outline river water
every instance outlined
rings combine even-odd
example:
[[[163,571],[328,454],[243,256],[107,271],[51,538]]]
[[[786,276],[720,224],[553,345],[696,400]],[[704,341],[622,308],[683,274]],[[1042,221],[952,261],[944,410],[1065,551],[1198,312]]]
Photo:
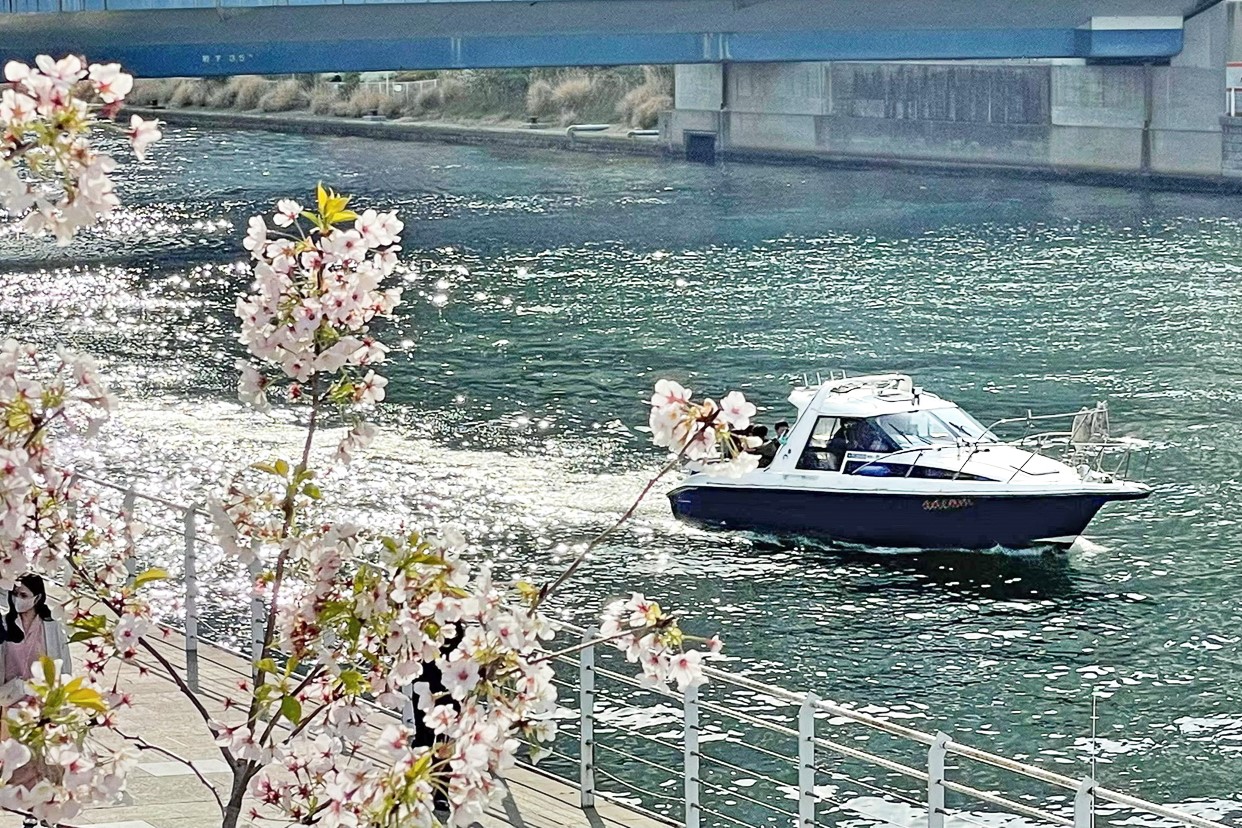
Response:
[[[917,717],[913,724],[1079,776],[1086,772],[1093,693],[1098,697],[1100,781],[1157,800],[1237,799],[1242,777],[1242,524],[1242,262],[1236,197],[1134,191],[986,177],[732,165],[709,167],[651,160],[171,128],[149,164],[124,174],[122,215],[64,250],[10,236],[0,237],[0,331],[41,342],[59,342],[98,355],[124,403],[116,421],[81,462],[188,498],[218,480],[243,458],[292,443],[289,417],[260,421],[232,405],[236,345],[232,300],[248,281],[238,270],[245,219],[289,194],[309,199],[316,180],[357,196],[360,206],[396,207],[405,221],[406,301],[385,339],[398,344],[377,456],[338,486],[359,513],[384,520],[456,524],[504,567],[542,577],[623,511],[661,461],[641,432],[650,385],[665,375],[711,395],[736,386],[762,404],[767,423],[790,414],[784,400],[793,378],[820,370],[903,371],[987,421],[1027,411],[1053,412],[1108,398],[1115,430],[1150,443],[1145,477],[1157,490],[1146,502],[1108,507],[1070,554],[879,554],[742,535],[709,534],[677,525],[658,493],[587,566],[563,614],[584,621],[608,597],[636,587],[688,609],[687,627],[725,637],[732,668],[785,686]]]

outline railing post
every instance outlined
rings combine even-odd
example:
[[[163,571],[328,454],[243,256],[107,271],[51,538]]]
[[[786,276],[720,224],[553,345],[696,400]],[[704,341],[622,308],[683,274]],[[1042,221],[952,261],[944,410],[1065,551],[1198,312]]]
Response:
[[[251,578],[251,585],[250,620],[252,675],[257,682],[257,663],[265,657],[266,607],[257,587],[258,579],[262,571],[262,565],[258,558],[259,543],[256,539],[251,541],[252,556],[248,566],[248,571]]]
[[[1074,814],[1073,818],[1074,828],[1093,828],[1094,806],[1096,781],[1090,776],[1085,776],[1081,781],[1077,789],[1074,801]]]
[[[815,734],[814,713],[818,697],[813,693],[808,692],[799,710],[798,723],[799,736],[798,745],[799,828],[812,828],[815,824],[815,805],[816,801],[814,788],[815,778]]]
[[[80,482],[78,475],[74,473],[69,475],[66,489],[69,495],[66,505],[66,518],[72,523],[76,524],[78,508],[74,490]],[[67,584],[71,582],[75,574],[72,563],[67,557],[62,567],[62,577],[63,583]]]
[[[699,693],[697,685],[691,685],[685,690],[684,703],[684,781],[685,801],[684,828],[700,828],[699,775],[699,712],[698,697]]]
[[[945,820],[945,770],[947,746],[951,739],[946,733],[938,732],[928,752],[928,828],[944,828]]]
[[[589,645],[582,648],[579,653],[580,753],[580,807],[585,808],[595,808],[595,766],[593,726],[594,722],[595,680],[595,654],[594,645]],[[598,637],[598,631],[589,627],[583,633],[583,642],[589,642]]]
[[[136,501],[136,492],[132,484],[124,493],[122,501],[122,512],[124,513],[126,522],[125,527],[127,537],[131,545],[131,551],[136,552],[133,548],[133,537],[132,530],[134,519],[134,513]],[[132,580],[137,573],[138,565],[135,555],[130,555],[125,558],[125,566],[127,577]]]
[[[185,636],[186,680],[190,688],[195,691],[199,691],[198,636],[198,609],[197,605],[198,591],[195,537],[196,531],[196,510],[192,505],[186,508],[184,515],[184,570],[185,592]]]

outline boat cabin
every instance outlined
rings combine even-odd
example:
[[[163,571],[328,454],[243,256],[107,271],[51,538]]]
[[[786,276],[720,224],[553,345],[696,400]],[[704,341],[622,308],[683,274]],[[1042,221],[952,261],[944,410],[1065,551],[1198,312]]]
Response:
[[[987,479],[962,472],[960,468],[951,470],[919,463],[929,451],[999,441],[984,426],[956,405],[914,386],[908,375],[885,374],[834,380],[809,388],[798,388],[788,398],[800,411],[785,445],[780,449],[769,468],[778,471],[823,471],[879,477],[894,476],[924,478]]]

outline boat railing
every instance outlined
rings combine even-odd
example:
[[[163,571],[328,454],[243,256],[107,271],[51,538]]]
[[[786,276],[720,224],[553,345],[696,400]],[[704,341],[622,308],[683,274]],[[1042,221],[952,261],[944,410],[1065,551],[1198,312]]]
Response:
[[[577,653],[557,655],[558,737],[539,767],[578,788],[579,805],[590,809],[598,799],[611,799],[687,828],[753,828],[759,826],[902,828],[991,828],[1003,825],[1069,828],[1242,828],[1242,802],[1232,807],[1222,799],[1174,806],[1150,801],[1102,784],[1095,774],[1096,735],[1084,731],[1090,750],[1076,753],[1045,745],[1023,745],[1037,765],[960,742],[943,713],[912,692],[863,708],[780,687],[737,671],[707,667],[708,684],[681,692],[645,685],[612,644],[597,642],[598,632],[559,620],[558,633],[582,644]],[[253,598],[256,573],[225,553],[211,538],[210,515],[203,509],[139,491],[136,484],[78,474],[77,479],[105,511],[122,514],[145,529],[133,536],[140,566],[161,566],[170,578],[153,586],[176,608],[162,622],[183,632],[188,684],[197,687],[200,660],[211,662],[219,648],[253,659],[261,653],[265,606]],[[977,720],[960,731],[975,734]]]
[[[1025,417],[1001,418],[988,427],[989,434],[998,426],[1020,424],[1027,425],[1028,432],[1017,438],[1004,441],[1009,445],[1046,456],[1054,449],[1060,450],[1054,459],[1076,467],[1086,464],[1090,471],[1116,479],[1127,479],[1132,472],[1134,455],[1140,451],[1132,440],[1110,436],[1107,403],[1101,402],[1093,407],[1046,415],[1034,415],[1029,411]],[[1057,420],[1071,420],[1069,430],[1030,431],[1035,424]],[[1148,456],[1144,453],[1144,472]]]

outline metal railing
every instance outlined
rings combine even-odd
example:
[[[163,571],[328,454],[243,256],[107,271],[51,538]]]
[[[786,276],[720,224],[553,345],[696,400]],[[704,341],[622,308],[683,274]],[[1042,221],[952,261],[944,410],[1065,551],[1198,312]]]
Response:
[[[998,815],[1064,828],[1094,828],[1102,824],[1236,828],[1242,825],[1207,818],[1101,786],[1089,774],[1077,778],[962,744],[942,732],[928,733],[807,693],[798,693],[719,669],[705,669],[709,684],[680,693],[645,686],[613,646],[592,644],[597,632],[559,622],[560,631],[579,637],[585,646],[574,655],[557,657],[564,668],[554,678],[560,692],[560,733],[543,768],[578,788],[581,807],[592,808],[598,798],[606,798],[690,828],[775,825],[803,828],[860,821],[891,828],[970,826],[996,827]],[[211,518],[203,510],[139,492],[133,487],[79,474],[77,479],[148,530],[137,539],[142,565],[160,565],[171,572],[167,589],[184,597],[170,621],[184,630],[186,664],[192,683],[197,681],[201,641],[253,658],[260,651],[265,620],[263,603],[253,599],[254,569],[246,573],[203,532]]]

